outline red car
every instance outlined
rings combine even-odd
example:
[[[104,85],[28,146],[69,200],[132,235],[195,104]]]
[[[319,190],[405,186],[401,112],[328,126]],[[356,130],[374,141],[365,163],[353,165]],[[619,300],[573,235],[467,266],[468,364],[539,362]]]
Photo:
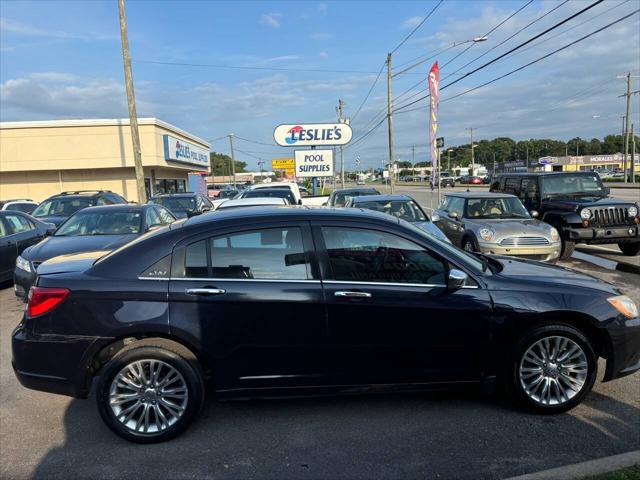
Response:
[[[470,176],[466,175],[461,177],[460,182],[462,184],[478,184],[478,185],[483,183],[483,179],[481,177],[475,176]]]

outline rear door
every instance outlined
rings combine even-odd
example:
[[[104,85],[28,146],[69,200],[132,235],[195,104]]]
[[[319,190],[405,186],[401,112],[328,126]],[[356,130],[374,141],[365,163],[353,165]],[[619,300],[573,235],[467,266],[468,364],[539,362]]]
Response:
[[[3,281],[11,277],[15,264],[17,253],[16,243],[13,236],[11,226],[2,219],[4,218],[0,217],[0,281]]]
[[[315,258],[309,224],[294,222],[232,228],[198,235],[182,242],[174,250],[169,293],[171,330],[178,329],[200,342],[213,368],[218,389],[257,388],[276,386],[307,386],[321,382],[326,375],[327,331],[324,298]]]
[[[15,241],[18,254],[19,254],[26,248],[37,243],[44,238],[44,232],[41,233],[37,231],[36,225],[23,214],[15,212],[5,214],[5,221],[10,225],[13,232],[13,238]]]

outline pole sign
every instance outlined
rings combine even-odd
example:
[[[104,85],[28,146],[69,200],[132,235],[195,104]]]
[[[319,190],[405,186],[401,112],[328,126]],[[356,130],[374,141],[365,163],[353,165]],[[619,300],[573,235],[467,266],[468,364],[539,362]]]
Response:
[[[295,150],[295,177],[329,177],[333,176],[333,150]]]
[[[295,162],[294,158],[278,158],[276,159],[272,159],[271,163],[272,167],[272,170],[277,171],[284,171],[288,178],[294,176],[295,166]]]
[[[436,147],[439,148],[444,148],[445,143],[444,142],[444,137],[440,137],[436,138]]]
[[[274,139],[277,144],[281,146],[315,146],[338,145],[345,145],[352,139],[352,131],[350,125],[343,123],[336,124],[301,124],[279,125],[274,131]]]
[[[432,184],[434,185],[439,184],[438,176],[439,164],[437,141],[438,118],[439,92],[439,68],[437,60],[431,68],[427,79],[430,96],[430,116],[429,120],[430,142],[431,147],[430,151],[432,170]]]

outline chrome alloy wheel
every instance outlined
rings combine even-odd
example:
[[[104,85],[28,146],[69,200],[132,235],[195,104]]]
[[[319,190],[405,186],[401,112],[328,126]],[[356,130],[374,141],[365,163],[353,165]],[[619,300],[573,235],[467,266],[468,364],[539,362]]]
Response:
[[[117,420],[132,432],[146,434],[161,432],[166,430],[175,424],[185,412],[188,402],[188,389],[184,378],[181,373],[170,365],[162,361],[150,359],[143,359],[128,364],[115,376],[111,384],[109,394],[109,404],[112,411]]]
[[[589,368],[586,355],[580,346],[569,338],[562,336],[549,336],[539,340],[529,347],[523,355],[518,371],[520,383],[526,394],[530,399],[539,404],[548,406],[561,405],[570,400],[581,391],[586,382]]]

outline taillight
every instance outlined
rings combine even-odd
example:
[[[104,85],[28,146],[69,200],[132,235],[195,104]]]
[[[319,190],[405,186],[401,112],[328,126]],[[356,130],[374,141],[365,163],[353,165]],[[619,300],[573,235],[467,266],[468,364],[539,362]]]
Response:
[[[27,310],[29,317],[33,317],[42,315],[54,309],[69,295],[70,291],[65,288],[58,288],[42,287],[32,286],[28,295],[28,305]]]

